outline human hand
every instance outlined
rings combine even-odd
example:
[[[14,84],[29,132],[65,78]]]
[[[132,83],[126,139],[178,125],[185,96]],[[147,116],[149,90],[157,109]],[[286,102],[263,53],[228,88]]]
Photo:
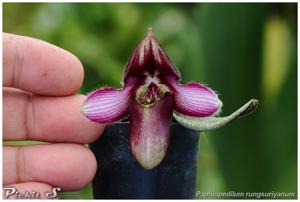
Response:
[[[94,141],[103,132],[104,126],[90,121],[81,114],[81,106],[86,97],[82,95],[73,95],[81,86],[84,75],[83,67],[78,59],[67,51],[37,39],[10,34],[3,34],[3,140],[37,140],[54,143],[26,146],[3,146],[3,187],[14,186],[20,193],[33,190],[41,193],[41,198],[45,197],[43,193],[51,191],[52,187],[59,187],[64,191],[77,190],[86,186],[93,178],[97,167],[95,158],[89,149],[79,144],[85,144]]]

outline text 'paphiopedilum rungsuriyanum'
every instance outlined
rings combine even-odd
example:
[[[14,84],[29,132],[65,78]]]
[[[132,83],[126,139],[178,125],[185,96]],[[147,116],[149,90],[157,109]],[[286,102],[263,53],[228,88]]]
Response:
[[[183,85],[179,83],[180,77],[180,73],[176,67],[170,60],[158,43],[151,28],[149,28],[147,35],[138,45],[131,57],[127,65],[123,77],[123,89],[117,89],[109,87],[103,87],[89,94],[87,100],[84,102],[82,111],[85,116],[94,122],[105,123],[113,123],[129,115],[130,131],[130,143],[133,154],[139,163],[146,169],[150,169],[158,165],[163,159],[168,147],[170,136],[169,130],[172,121],[172,117],[180,124],[188,128],[200,131],[206,131],[220,127],[235,119],[250,113],[256,109],[258,105],[257,99],[252,99],[239,109],[230,115],[225,117],[216,117],[221,110],[222,104],[217,95],[213,90],[206,86],[198,83],[192,82]]]

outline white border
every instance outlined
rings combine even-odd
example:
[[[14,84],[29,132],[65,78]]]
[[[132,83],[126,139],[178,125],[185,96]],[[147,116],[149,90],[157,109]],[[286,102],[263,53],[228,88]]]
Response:
[[[76,0],[70,1],[66,0],[56,1],[47,1],[43,0],[39,1],[34,0],[30,1],[26,1],[22,0],[18,1],[4,0],[3,3],[26,3],[30,2],[35,3],[54,3],[71,2],[94,3],[98,2],[101,3],[141,3],[145,2],[168,3],[204,3],[202,2],[211,3],[218,3],[216,2],[225,3],[266,3],[264,2],[270,3],[298,3],[298,0],[280,1],[276,0],[272,1],[266,0],[257,1],[253,0],[243,1],[237,1],[233,0],[229,1],[221,0],[205,0],[201,1],[191,0],[190,1],[178,0],[173,1],[167,0],[154,0],[150,1],[146,0],[142,1],[131,1],[127,0],[119,1],[121,0],[99,1],[88,1]],[[297,108],[298,116],[298,135],[300,131],[299,125],[300,121],[299,119],[300,109],[299,107],[300,105],[299,95],[300,83],[298,79],[300,78],[300,74],[298,66],[298,60],[300,55],[299,51],[299,34],[298,30],[299,24],[299,5],[297,4],[297,37],[297,70],[298,68],[297,75],[298,76],[297,83],[297,89],[298,87],[297,94],[298,104]],[[1,16],[0,18],[1,20],[0,24],[1,28],[2,33],[3,31],[3,5],[1,2],[0,10]],[[300,171],[299,166],[299,149],[298,152],[298,181],[299,183],[299,175]],[[2,104],[3,98],[1,93],[0,98],[1,96],[0,103],[0,110],[3,112],[2,108]],[[0,114],[1,125],[3,129],[3,113]],[[2,179],[2,169],[3,165],[1,162],[0,171],[0,179]],[[2,76],[3,74],[2,67],[0,71],[1,78],[0,79],[2,83]],[[1,39],[0,44],[1,44],[0,53],[2,57],[2,41]],[[298,183],[298,193],[299,196],[300,187]],[[103,201],[118,201],[116,200],[100,200]],[[169,200],[154,200],[157,201],[171,201]],[[300,142],[300,138],[298,138],[298,147]],[[0,152],[1,161],[2,159],[2,152]],[[1,56],[0,62],[3,64],[2,58]],[[271,201],[269,200],[259,200],[262,201]],[[218,200],[209,200],[212,201],[220,201]],[[284,200],[275,200],[278,201],[286,201]],[[1,129],[1,137],[3,135]],[[1,190],[1,198],[2,196],[2,188]],[[237,201],[244,201],[242,200],[234,200]],[[76,201],[82,201],[80,200],[73,200]],[[29,199],[24,201],[30,201]],[[153,200],[147,200],[150,201],[155,201]],[[186,199],[182,201],[187,201]]]

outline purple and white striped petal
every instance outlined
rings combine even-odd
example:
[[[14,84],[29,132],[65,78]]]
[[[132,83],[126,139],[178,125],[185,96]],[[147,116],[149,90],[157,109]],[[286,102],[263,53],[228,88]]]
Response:
[[[166,153],[169,143],[170,133],[169,135],[170,126],[172,118],[172,97],[169,93],[163,98],[161,99],[153,105],[149,107],[145,107],[141,105],[136,102],[132,102],[130,109],[129,115],[130,129],[130,141],[131,147],[133,154],[142,167],[146,169],[151,169],[159,164],[163,159]]]
[[[190,116],[203,117],[216,115],[221,110],[222,104],[217,95],[213,90],[201,84],[193,82],[184,85],[180,85],[174,80],[170,79],[169,84],[173,87],[174,91],[174,101],[175,103],[174,110],[182,114]]]
[[[132,98],[131,91],[132,93],[132,86],[127,86],[129,87],[122,89],[124,90],[107,87],[101,88],[90,94],[85,102],[84,102],[82,110],[83,114],[89,119],[95,122],[104,123],[109,123],[114,122],[119,120],[123,117],[127,115],[129,106],[131,102]]]

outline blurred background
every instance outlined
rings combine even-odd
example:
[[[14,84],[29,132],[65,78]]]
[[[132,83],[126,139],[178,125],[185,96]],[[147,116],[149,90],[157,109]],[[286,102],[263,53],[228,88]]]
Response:
[[[258,110],[251,115],[217,130],[207,133],[201,133],[200,149],[196,190],[204,192],[293,192],[297,193],[297,4],[272,3],[234,4],[202,3],[197,4],[113,3],[81,4],[69,3],[3,3],[3,31],[35,37],[57,45],[75,54],[82,62],[85,68],[85,80],[80,92],[84,94],[104,85],[119,87],[123,69],[136,45],[144,36],[148,27],[152,26],[159,41],[170,57],[182,73],[182,82],[195,81],[203,83],[217,91],[223,103],[222,115],[226,115],[237,109],[253,97],[261,101]],[[78,192],[66,192],[61,194],[61,198],[92,198],[90,186]]]

